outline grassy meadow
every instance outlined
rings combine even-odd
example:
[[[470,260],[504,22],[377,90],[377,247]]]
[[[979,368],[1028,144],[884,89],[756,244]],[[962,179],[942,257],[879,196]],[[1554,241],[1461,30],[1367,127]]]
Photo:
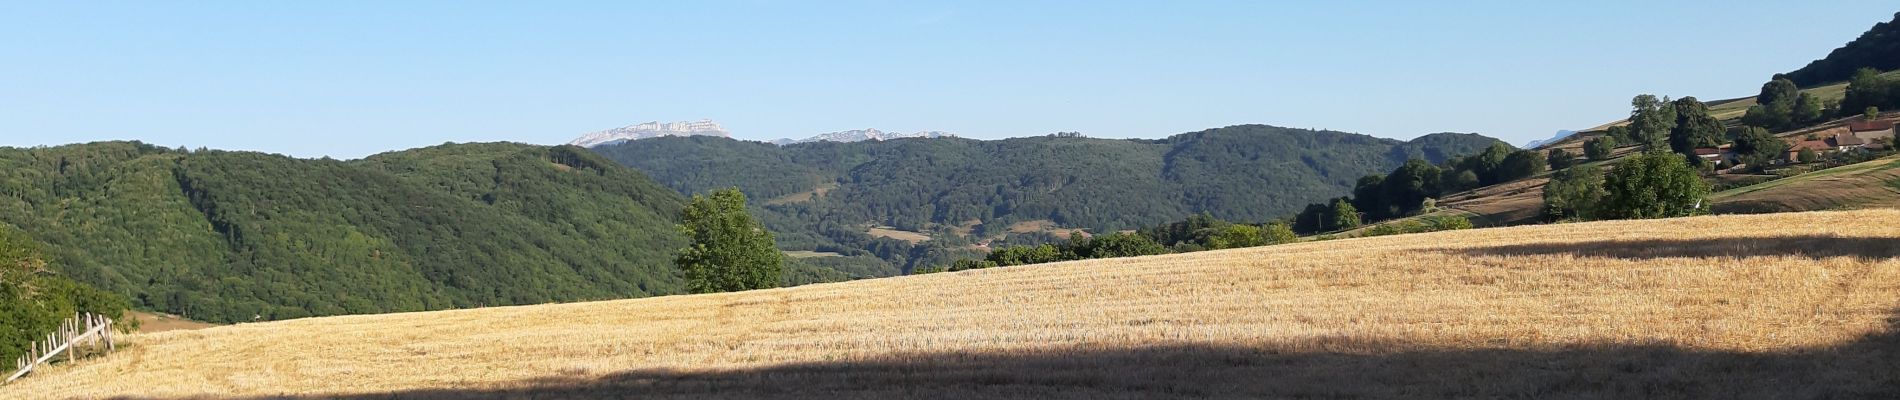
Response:
[[[49,369],[0,389],[0,398],[596,398],[1260,398],[1447,397],[1570,398],[1895,398],[1900,391],[1900,210],[1861,210],[1527,226],[1314,242],[1255,248],[966,271],[735,293],[416,313],[330,317],[134,335],[119,353]]]

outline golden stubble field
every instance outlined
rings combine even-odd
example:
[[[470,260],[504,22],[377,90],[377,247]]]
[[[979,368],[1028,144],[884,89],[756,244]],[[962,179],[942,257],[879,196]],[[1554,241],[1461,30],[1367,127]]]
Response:
[[[836,398],[1235,398],[1470,397],[1557,398],[1892,398],[1900,395],[1900,316],[1900,210],[1865,210],[1533,226],[1344,240],[1166,256],[1061,263],[725,294],[420,313],[318,318],[131,336],[129,348],[107,357],[56,367],[0,389],[0,398]]]

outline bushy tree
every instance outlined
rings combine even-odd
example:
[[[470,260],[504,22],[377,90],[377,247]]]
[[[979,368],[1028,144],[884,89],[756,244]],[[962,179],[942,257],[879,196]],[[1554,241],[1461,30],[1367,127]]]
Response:
[[[1694,157],[1694,149],[1720,146],[1723,140],[1723,135],[1726,129],[1720,121],[1709,114],[1707,106],[1693,97],[1685,97],[1672,103],[1677,119],[1669,135],[1670,148],[1678,153]]]
[[[777,248],[772,233],[766,230],[747,213],[745,195],[735,188],[716,191],[708,195],[696,195],[691,202],[682,212],[680,231],[690,238],[691,244],[680,252],[674,261],[686,276],[688,289],[694,293],[728,292],[776,287],[781,281],[783,255]]]
[[[1560,148],[1551,150],[1547,155],[1547,163],[1552,170],[1560,170],[1568,168],[1577,164],[1576,156],[1568,151]]]
[[[1893,104],[1896,85],[1892,81],[1881,76],[1878,71],[1868,68],[1864,68],[1857,71],[1850,79],[1839,107],[1843,117],[1849,117],[1870,107],[1889,106]]]
[[[1545,185],[1543,196],[1544,201],[1543,212],[1550,220],[1589,220],[1594,218],[1599,204],[1604,196],[1603,175],[1599,168],[1572,168],[1559,171],[1553,174],[1550,182]]]
[[[1735,135],[1735,142],[1731,150],[1735,152],[1742,163],[1750,165],[1753,169],[1759,169],[1781,157],[1788,147],[1787,143],[1762,128],[1749,126],[1739,129]]]
[[[1795,116],[1800,93],[1798,88],[1792,81],[1781,75],[1776,75],[1772,80],[1764,84],[1756,98],[1757,104],[1749,109],[1743,117],[1743,123],[1747,125],[1777,130],[1789,128],[1795,124]]]
[[[1259,227],[1243,224],[1231,224],[1212,233],[1207,239],[1206,249],[1223,249],[1261,246],[1270,244]]]
[[[1331,207],[1330,219],[1326,225],[1326,231],[1332,231],[1355,228],[1361,225],[1362,221],[1358,211],[1351,203],[1342,198],[1333,200]]]
[[[1671,107],[1667,98],[1659,99],[1652,95],[1645,94],[1634,97],[1631,103],[1632,109],[1629,127],[1630,136],[1635,142],[1648,148],[1655,148],[1665,144],[1670,133],[1676,123],[1675,107]]]
[[[1367,214],[1368,218],[1375,219],[1388,218],[1392,213],[1392,205],[1384,196],[1386,176],[1376,175],[1369,175],[1358,179],[1349,202],[1358,210]],[[1331,230],[1332,225],[1328,224],[1323,230]]]
[[[1441,169],[1423,160],[1411,159],[1382,180],[1382,201],[1389,208],[1385,215],[1392,217],[1409,215],[1418,211],[1426,198],[1437,196]]]
[[[1440,181],[1441,191],[1441,195],[1459,192],[1476,188],[1481,185],[1481,181],[1475,171],[1453,169],[1445,169],[1441,172],[1443,176]]]
[[[122,320],[123,314],[129,307],[125,299],[73,281],[56,273],[45,261],[40,244],[26,235],[0,223],[0,360],[12,360],[25,353],[31,342],[42,339],[62,322],[76,313],[87,312]],[[122,327],[136,327],[136,321],[121,322]],[[9,366],[0,370],[12,372]]]
[[[1262,229],[1262,235],[1268,245],[1277,244],[1291,243],[1298,240],[1298,236],[1288,224],[1277,222],[1266,224]]]
[[[1693,215],[1707,211],[1704,202],[1710,187],[1682,155],[1670,153],[1647,152],[1636,156],[1628,157],[1618,163],[1604,179],[1604,196],[1598,208],[1598,216],[1607,219],[1630,219],[1663,218]]]
[[[1133,233],[1123,232],[1117,232],[1080,240],[1080,244],[1072,244],[1075,253],[1078,258],[1104,258],[1155,255],[1168,253],[1166,248],[1148,237]]]
[[[1797,154],[1797,160],[1802,163],[1811,163],[1816,161],[1818,157],[1817,153],[1811,149],[1807,148],[1802,148]]]
[[[1806,125],[1818,123],[1826,118],[1826,113],[1825,106],[1820,99],[1807,93],[1801,93],[1796,101],[1791,118],[1796,125]]]
[[[1514,152],[1508,155],[1498,170],[1494,173],[1495,179],[1493,183],[1500,183],[1513,181],[1530,177],[1545,171],[1547,166],[1544,156],[1535,151],[1526,150]]]
[[[1607,160],[1612,156],[1617,145],[1617,139],[1615,137],[1606,135],[1585,142],[1583,150],[1586,158],[1595,161]]]
[[[1016,246],[1006,247],[993,252],[986,259],[1000,266],[1008,266],[1038,264],[1063,261],[1065,257],[1062,250],[1051,244],[1042,244],[1035,246]]]

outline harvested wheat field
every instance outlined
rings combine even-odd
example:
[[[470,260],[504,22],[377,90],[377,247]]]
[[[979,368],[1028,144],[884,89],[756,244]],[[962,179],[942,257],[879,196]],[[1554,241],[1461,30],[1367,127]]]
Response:
[[[1446,397],[1575,398],[1900,398],[1900,257],[1900,210],[1863,210],[1516,227],[1344,240],[1201,253],[1014,267],[727,294],[419,313],[305,319],[130,336],[131,346],[115,354],[47,370],[0,389],[0,398],[593,398],[1257,398]]]

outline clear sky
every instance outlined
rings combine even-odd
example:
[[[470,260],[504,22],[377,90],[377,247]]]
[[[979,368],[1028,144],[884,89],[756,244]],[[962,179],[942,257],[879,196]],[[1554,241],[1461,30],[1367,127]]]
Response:
[[[1440,131],[1478,132],[1518,143],[1619,118],[1638,92],[1715,99],[1750,95],[1772,74],[1798,68],[1900,11],[1895,2],[1832,0],[1821,2],[1765,1],[1389,1],[1151,1],[952,1],[718,1],[486,2],[456,1],[0,2],[0,145],[21,147],[128,138],[157,144],[348,158],[451,141],[515,141],[556,145],[586,132],[648,121],[716,119],[741,138],[767,139],[873,127],[889,131],[945,130],[979,139],[1078,131],[1097,137],[1154,137],[1241,123],[1341,130],[1402,139]]]

